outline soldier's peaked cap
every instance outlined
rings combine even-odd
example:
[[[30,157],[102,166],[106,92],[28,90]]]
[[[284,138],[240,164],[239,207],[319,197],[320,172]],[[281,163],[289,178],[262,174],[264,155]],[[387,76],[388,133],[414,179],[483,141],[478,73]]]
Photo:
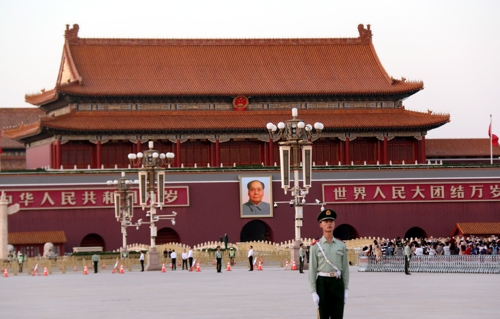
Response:
[[[327,210],[324,210],[319,214],[317,218],[318,222],[320,222],[324,220],[335,220],[337,217],[337,213],[334,211],[330,209],[325,209]]]

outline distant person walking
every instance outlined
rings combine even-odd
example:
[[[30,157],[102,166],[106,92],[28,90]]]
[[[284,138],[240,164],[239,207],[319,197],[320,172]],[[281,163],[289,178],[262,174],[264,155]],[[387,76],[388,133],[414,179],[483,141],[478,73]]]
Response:
[[[191,269],[193,265],[193,252],[191,247],[188,252],[189,270],[190,269]]]
[[[253,246],[250,246],[250,250],[248,251],[248,255],[249,265],[250,267],[249,271],[253,271],[253,254],[254,254],[253,250]]]
[[[181,253],[182,263],[182,270],[189,270],[188,264],[188,260],[187,258],[188,255],[185,248],[182,254]]]
[[[176,270],[176,254],[175,250],[172,250],[171,254],[170,254],[172,265],[172,270]]]
[[[144,254],[141,250],[139,260],[141,264],[141,272],[145,271],[144,270]]]

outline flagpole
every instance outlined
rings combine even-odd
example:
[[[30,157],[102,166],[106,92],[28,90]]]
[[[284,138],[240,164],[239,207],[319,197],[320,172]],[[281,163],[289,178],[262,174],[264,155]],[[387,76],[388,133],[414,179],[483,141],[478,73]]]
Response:
[[[492,124],[492,116],[490,113],[490,128],[489,132],[490,140],[490,163],[492,166],[493,162],[493,152],[492,135],[493,137],[492,131],[493,133]]]

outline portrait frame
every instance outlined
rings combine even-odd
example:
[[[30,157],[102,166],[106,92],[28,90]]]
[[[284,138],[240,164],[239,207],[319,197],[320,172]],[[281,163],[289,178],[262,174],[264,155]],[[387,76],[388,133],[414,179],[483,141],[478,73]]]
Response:
[[[268,218],[273,217],[273,207],[272,184],[272,175],[240,175],[239,178],[240,210],[240,218]],[[249,191],[247,187],[249,183],[253,181],[258,181],[264,186],[262,200],[262,204],[257,207],[251,205],[249,195],[248,196]]]

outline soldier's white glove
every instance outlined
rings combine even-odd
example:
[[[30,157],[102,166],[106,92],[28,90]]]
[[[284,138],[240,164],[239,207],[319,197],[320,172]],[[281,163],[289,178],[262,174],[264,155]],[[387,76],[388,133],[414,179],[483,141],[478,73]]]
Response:
[[[345,290],[344,295],[344,303],[346,303],[348,298],[348,290]]]
[[[316,306],[319,307],[319,303],[320,299],[318,294],[315,292],[313,292],[312,295],[313,301]]]

